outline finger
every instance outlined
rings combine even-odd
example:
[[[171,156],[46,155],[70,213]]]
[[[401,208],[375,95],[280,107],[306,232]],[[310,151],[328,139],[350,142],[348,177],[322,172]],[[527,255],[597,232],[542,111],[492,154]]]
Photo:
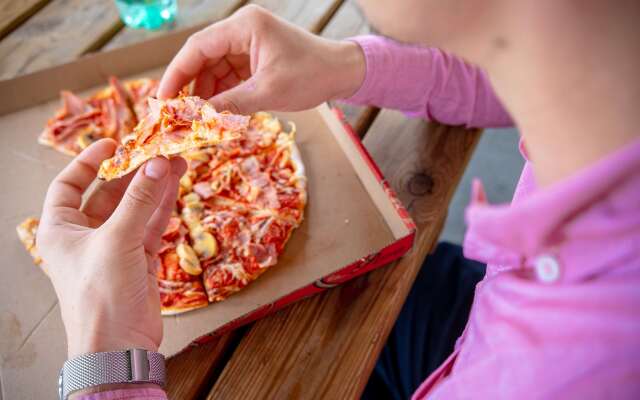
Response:
[[[210,97],[214,94],[216,79],[214,74],[211,68],[205,68],[199,72],[194,82],[193,91],[193,95],[198,96],[202,98],[206,98]]]
[[[163,99],[175,96],[181,88],[193,80],[206,65],[216,65],[226,54],[237,54],[248,53],[251,35],[249,28],[238,29],[234,20],[230,19],[215,24],[191,36],[170,63],[161,79],[158,90],[158,97]]]
[[[167,226],[170,217],[174,209],[175,209],[180,177],[184,174],[187,168],[186,162],[182,157],[177,157],[170,160],[171,166],[171,170],[161,203],[147,224],[143,241],[143,245],[149,254],[154,254],[157,252],[161,242],[161,237]]]
[[[226,55],[216,64],[207,63],[209,64],[199,72],[194,82],[194,90],[193,94],[202,98],[208,98],[221,91],[220,82],[224,81],[232,77],[236,78],[234,84],[227,84],[225,89],[234,86],[241,80],[237,78],[239,76],[237,70],[243,67],[242,65],[234,66],[228,59],[235,56]],[[245,70],[249,70],[248,61],[248,57],[244,56],[243,60],[247,63]],[[238,58],[234,62],[239,63]]]
[[[83,205],[81,210],[90,220],[92,227],[98,227],[109,218],[121,200],[136,172],[134,171],[120,178],[109,181],[100,181],[97,186]]]
[[[122,235],[131,240],[143,239],[145,228],[150,219],[160,204],[166,187],[170,166],[169,160],[162,157],[156,157],[146,162],[136,173],[128,187],[122,199],[109,219],[106,224],[113,225],[118,235]]]
[[[235,69],[236,75],[242,80],[246,80],[250,78],[252,74],[251,68],[249,64],[247,64],[247,65],[239,67],[240,68]]]
[[[160,82],[157,94],[159,99],[164,99],[174,97],[178,94],[182,87],[188,85],[204,66],[207,59],[201,51],[199,47],[190,40],[185,45],[178,53],[168,66]]]
[[[230,111],[237,114],[243,114],[247,115],[255,112],[270,109],[276,104],[272,102],[271,94],[265,89],[266,81],[261,81],[260,72],[249,79],[234,86],[215,95],[208,100],[216,110],[225,111]],[[219,82],[220,89],[228,88],[228,83],[236,82],[234,79],[229,79],[228,82]]]
[[[238,77],[243,80],[248,79],[251,75],[251,64],[249,56],[245,54],[239,55],[227,55],[225,58]]]
[[[219,80],[219,84],[228,88],[232,88],[236,86],[242,82],[241,80],[234,71],[231,71],[228,75],[224,77]]]
[[[212,65],[211,70],[214,76],[219,79],[227,75],[232,71],[232,67],[225,57],[224,57],[217,63]]]
[[[77,209],[81,206],[82,200],[82,195],[91,183],[95,180],[100,163],[114,154],[117,144],[113,139],[103,139],[94,143],[83,151],[68,164],[51,183],[48,190],[45,201],[45,210],[57,207],[68,207]]]

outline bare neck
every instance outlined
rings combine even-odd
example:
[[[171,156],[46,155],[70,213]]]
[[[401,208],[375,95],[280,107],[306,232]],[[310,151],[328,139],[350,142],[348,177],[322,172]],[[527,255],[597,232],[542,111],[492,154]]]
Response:
[[[598,5],[590,4],[591,8],[576,10],[566,5],[563,10],[531,10],[520,21],[514,21],[509,41],[499,41],[492,61],[486,65],[497,92],[513,116],[522,132],[528,153],[533,163],[534,172],[540,185],[548,186],[590,165],[640,136],[640,24],[640,7],[629,1],[626,12],[606,10],[608,1]]]

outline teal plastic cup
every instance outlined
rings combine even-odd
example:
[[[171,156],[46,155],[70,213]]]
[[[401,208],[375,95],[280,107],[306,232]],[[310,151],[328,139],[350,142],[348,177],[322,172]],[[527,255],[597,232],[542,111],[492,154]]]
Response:
[[[135,29],[141,29],[156,30],[171,24],[174,22],[177,11],[177,4],[176,0],[114,0],[119,11],[122,21],[128,26]]]

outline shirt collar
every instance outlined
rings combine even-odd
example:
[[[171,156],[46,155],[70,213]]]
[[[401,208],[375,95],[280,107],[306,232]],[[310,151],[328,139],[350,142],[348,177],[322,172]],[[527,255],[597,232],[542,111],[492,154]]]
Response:
[[[534,188],[530,194],[513,205],[489,205],[480,182],[474,181],[472,189],[472,201],[466,212],[468,230],[465,240],[465,256],[492,264],[507,265],[511,267],[524,268],[533,266],[537,257],[550,254],[559,259],[563,267],[561,276],[563,280],[579,279],[595,273],[610,262],[640,249],[640,138],[632,143],[568,178],[545,189]]]

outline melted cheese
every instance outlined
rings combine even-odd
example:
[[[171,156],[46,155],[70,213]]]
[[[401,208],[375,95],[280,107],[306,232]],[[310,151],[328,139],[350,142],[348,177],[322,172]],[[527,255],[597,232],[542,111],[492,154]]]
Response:
[[[223,270],[229,272],[236,280],[240,281],[244,284],[248,283],[250,277],[243,268],[242,264],[238,263],[223,263],[218,266]]]

